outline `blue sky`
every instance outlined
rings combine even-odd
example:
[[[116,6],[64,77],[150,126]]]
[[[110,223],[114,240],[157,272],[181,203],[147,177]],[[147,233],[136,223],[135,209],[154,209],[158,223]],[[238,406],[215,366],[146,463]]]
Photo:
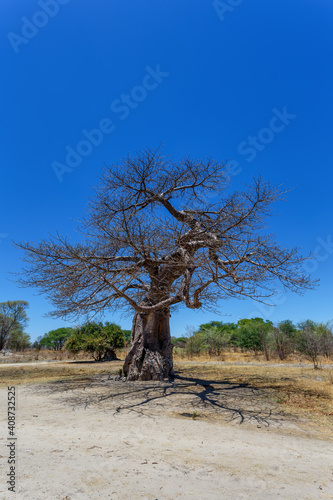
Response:
[[[214,319],[234,321],[244,317],[260,316],[273,321],[289,318],[296,322],[308,318],[325,321],[332,318],[333,244],[332,214],[332,93],[333,5],[330,0],[264,0],[250,1],[170,0],[166,2],[151,0],[97,0],[2,0],[0,6],[1,26],[0,47],[2,70],[0,78],[3,98],[1,105],[0,301],[20,299],[30,303],[28,332],[33,338],[66,323],[43,317],[52,307],[35,290],[18,288],[11,273],[21,270],[21,251],[12,246],[12,241],[36,241],[55,233],[74,235],[77,220],[84,214],[91,187],[96,185],[104,163],[110,164],[146,145],[155,147],[163,140],[165,152],[178,157],[189,154],[198,157],[212,156],[220,160],[231,159],[239,166],[233,180],[235,187],[259,174],[273,182],[294,188],[276,208],[277,215],[269,221],[269,228],[283,245],[300,247],[303,253],[318,252],[318,259],[307,264],[312,277],[321,281],[319,287],[304,296],[277,294],[275,308],[259,306],[253,301],[230,300],[223,305],[220,316],[182,309],[171,317],[172,334],[178,336],[184,333],[186,325],[196,325]],[[132,319],[108,315],[107,319],[118,321],[123,327],[130,328]]]

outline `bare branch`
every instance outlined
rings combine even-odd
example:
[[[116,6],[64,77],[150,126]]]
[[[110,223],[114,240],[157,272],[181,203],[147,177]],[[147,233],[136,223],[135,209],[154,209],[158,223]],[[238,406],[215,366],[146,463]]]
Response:
[[[209,307],[231,297],[250,298],[261,301],[273,294],[278,280],[287,289],[300,293],[316,285],[302,269],[304,258],[300,256],[297,249],[284,249],[278,246],[272,236],[265,234],[264,221],[270,214],[273,203],[281,198],[285,192],[257,178],[242,191],[230,192],[227,164],[208,159],[204,161],[186,158],[176,162],[162,154],[161,149],[151,150],[147,148],[135,157],[129,157],[118,164],[105,168],[101,183],[89,205],[89,212],[80,229],[85,239],[84,244],[72,243],[58,235],[38,244],[22,243],[17,245],[25,251],[25,259],[28,265],[20,282],[26,286],[36,286],[55,305],[53,316],[75,316],[128,306],[143,314],[181,304],[190,308]],[[218,202],[207,203],[207,194],[215,195]]]

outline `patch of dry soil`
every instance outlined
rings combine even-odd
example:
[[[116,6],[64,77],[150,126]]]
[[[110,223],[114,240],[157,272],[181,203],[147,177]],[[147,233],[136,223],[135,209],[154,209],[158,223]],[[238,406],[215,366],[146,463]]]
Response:
[[[307,423],[292,420],[267,401],[263,393],[247,386],[179,377],[172,383],[126,382],[110,380],[104,375],[90,380],[18,386],[17,433],[18,439],[17,488],[16,499],[47,500],[59,499],[92,500],[149,499],[153,500],[196,499],[309,499],[333,499],[332,467],[333,463],[333,446],[307,427]],[[6,500],[14,498],[13,494],[7,491],[6,478],[8,463],[6,417],[7,389],[0,389],[1,405],[1,475],[0,498]]]

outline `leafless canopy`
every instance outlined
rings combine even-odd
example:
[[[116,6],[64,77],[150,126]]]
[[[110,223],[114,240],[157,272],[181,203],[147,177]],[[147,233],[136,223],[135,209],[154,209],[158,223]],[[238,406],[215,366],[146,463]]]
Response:
[[[82,223],[83,244],[71,244],[68,239],[58,236],[37,244],[23,243],[18,245],[25,250],[26,261],[29,265],[21,282],[25,285],[38,287],[41,292],[46,294],[55,307],[54,316],[90,314],[129,305],[138,312],[148,313],[183,303],[190,308],[218,306],[218,301],[233,297],[243,298],[248,297],[261,301],[273,294],[278,280],[287,289],[300,293],[314,285],[302,269],[303,258],[298,254],[298,250],[281,248],[271,235],[265,234],[263,222],[270,213],[272,203],[282,196],[281,190],[260,179],[255,180],[242,191],[230,192],[230,179],[228,175],[228,166],[209,159],[204,161],[185,158],[178,162],[164,156],[160,150],[146,149],[135,157],[128,157],[120,163],[105,169],[100,186],[90,204],[89,216]]]

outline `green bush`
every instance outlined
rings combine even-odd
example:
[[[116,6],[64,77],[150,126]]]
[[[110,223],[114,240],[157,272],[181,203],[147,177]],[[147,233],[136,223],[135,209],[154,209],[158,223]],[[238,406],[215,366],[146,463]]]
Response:
[[[55,330],[50,331],[43,336],[39,343],[41,347],[45,347],[48,349],[58,351],[64,347],[65,343],[68,339],[74,332],[73,328],[63,327],[64,328],[59,328]]]
[[[30,337],[31,336],[19,329],[19,328],[11,332],[8,342],[8,347],[10,350],[17,351],[23,351],[31,347]]]
[[[200,332],[197,332],[188,338],[186,344],[185,348],[187,356],[191,358],[192,357],[196,355],[200,355],[205,350],[205,346],[203,336]]]
[[[95,361],[103,361],[117,359],[115,349],[124,347],[125,343],[124,333],[120,326],[113,323],[105,323],[107,324],[89,322],[83,325],[75,330],[74,332],[65,344],[65,348],[74,353],[82,351],[91,354]]]
[[[231,332],[225,324],[220,326],[213,326],[209,327],[205,326],[201,331],[205,349],[208,351],[209,355],[220,355],[223,349],[229,345],[231,337]]]
[[[290,320],[285,320],[285,321],[278,323],[278,325],[271,330],[270,338],[271,342],[271,347],[273,351],[277,354],[280,360],[284,360],[288,355],[296,349],[297,345],[297,329]]]
[[[259,352],[264,352],[266,359],[269,360],[270,350],[269,348],[270,340],[269,340],[273,325],[271,321],[265,321],[261,318],[253,318],[251,319],[241,319],[238,323],[238,339],[239,345],[242,349],[251,350],[255,352],[255,354]]]

